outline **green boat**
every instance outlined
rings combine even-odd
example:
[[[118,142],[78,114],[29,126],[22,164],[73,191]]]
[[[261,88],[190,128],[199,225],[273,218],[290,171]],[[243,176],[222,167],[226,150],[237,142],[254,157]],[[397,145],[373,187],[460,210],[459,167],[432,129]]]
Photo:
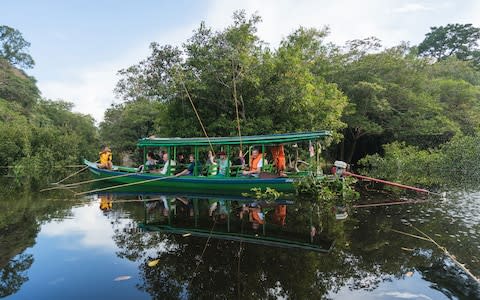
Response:
[[[178,176],[174,174],[179,171],[172,167],[167,170],[166,174],[141,172],[134,168],[115,166],[110,170],[98,168],[96,163],[85,160],[84,162],[96,178],[102,178],[103,183],[116,184],[108,189],[113,191],[117,187],[135,186],[136,190],[141,189],[145,191],[164,192],[172,192],[179,191],[187,193],[234,194],[248,193],[254,188],[259,188],[263,190],[267,188],[273,188],[279,192],[290,193],[295,191],[294,182],[299,179],[310,174],[315,171],[289,172],[286,177],[278,176],[272,165],[263,162],[264,167],[258,177],[242,176],[241,166],[230,165],[223,177],[215,172],[211,172],[211,167],[204,169],[196,162],[193,174],[186,176]],[[320,146],[320,141],[332,135],[329,131],[317,131],[311,132],[235,137],[189,138],[158,138],[152,137],[140,139],[136,145],[143,150],[145,161],[148,151],[155,149],[163,149],[171,157],[176,157],[177,151],[187,149],[198,158],[201,151],[216,148],[226,153],[226,158],[230,159],[234,147],[244,146],[248,147],[248,156],[254,147],[265,154],[268,147],[280,145],[290,145],[298,149],[299,144],[304,144]],[[319,160],[318,154],[310,159]],[[178,168],[185,167],[177,164]]]

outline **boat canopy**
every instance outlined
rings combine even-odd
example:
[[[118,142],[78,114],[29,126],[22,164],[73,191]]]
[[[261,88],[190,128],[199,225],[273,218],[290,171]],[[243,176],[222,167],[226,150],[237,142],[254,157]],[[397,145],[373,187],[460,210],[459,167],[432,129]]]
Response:
[[[303,141],[317,140],[326,137],[331,136],[331,131],[323,131],[305,132],[295,133],[249,136],[221,137],[211,137],[208,139],[203,137],[187,138],[143,138],[138,141],[137,146],[140,147],[151,147],[174,146],[207,146],[211,144],[214,145],[236,145],[243,144],[247,145],[260,144],[278,144],[291,143]]]

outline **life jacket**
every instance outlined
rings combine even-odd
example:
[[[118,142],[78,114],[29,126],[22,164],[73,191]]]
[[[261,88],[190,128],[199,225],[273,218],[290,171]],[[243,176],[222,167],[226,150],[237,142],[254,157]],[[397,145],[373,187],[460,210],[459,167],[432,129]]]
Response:
[[[252,216],[253,221],[257,222],[259,224],[264,224],[265,222],[263,218],[263,213],[255,210],[254,209],[251,213],[251,218]]]
[[[284,226],[285,224],[286,217],[287,211],[286,205],[278,205],[275,209],[273,217],[274,222],[280,225]]]
[[[112,161],[112,155],[111,151],[103,151],[99,153],[100,159],[100,164],[106,164],[111,161]]]
[[[278,171],[284,171],[286,166],[286,162],[285,158],[284,147],[283,145],[278,145],[280,146],[276,146],[271,149],[272,154],[274,163],[275,164]]]
[[[259,162],[262,160],[263,154],[260,154],[256,157],[258,158],[252,159],[250,161],[250,171],[257,171]]]

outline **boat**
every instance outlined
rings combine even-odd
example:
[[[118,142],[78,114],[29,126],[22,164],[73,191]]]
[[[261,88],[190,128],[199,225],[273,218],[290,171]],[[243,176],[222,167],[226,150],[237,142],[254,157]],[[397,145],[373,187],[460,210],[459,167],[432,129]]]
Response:
[[[98,168],[96,163],[84,159],[85,164],[96,178],[102,179],[103,183],[116,184],[108,189],[113,191],[116,187],[133,186],[144,191],[165,192],[172,192],[179,191],[187,193],[234,194],[250,193],[255,187],[264,190],[269,187],[283,193],[293,193],[295,189],[294,182],[304,177],[317,172],[313,170],[287,173],[287,177],[277,176],[271,165],[265,164],[259,177],[242,176],[240,166],[232,166],[228,168],[225,176],[214,175],[209,172],[203,173],[201,168],[196,166],[193,174],[186,176],[175,176],[175,169],[169,168],[167,174],[140,172],[135,168],[115,166],[110,170]],[[137,146],[143,150],[145,160],[148,152],[154,149],[163,149],[171,157],[176,157],[177,151],[183,149],[189,149],[198,159],[200,151],[217,148],[226,153],[227,158],[231,157],[233,147],[248,146],[248,155],[255,146],[263,153],[267,153],[268,147],[282,145],[289,145],[296,147],[302,143],[320,146],[320,142],[331,135],[331,131],[316,131],[310,132],[234,137],[190,138],[160,138],[152,137],[139,139]],[[319,160],[318,155],[314,155],[313,160]]]

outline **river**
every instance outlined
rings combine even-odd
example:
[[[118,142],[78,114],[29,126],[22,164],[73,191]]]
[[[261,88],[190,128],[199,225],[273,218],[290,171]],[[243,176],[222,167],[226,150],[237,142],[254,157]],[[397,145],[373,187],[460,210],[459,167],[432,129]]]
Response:
[[[314,205],[283,200],[277,203],[264,203],[253,200],[222,197],[122,193],[90,195],[75,199],[69,191],[38,192],[18,185],[10,179],[2,179],[0,190],[0,296],[9,299],[164,299],[270,299],[480,299],[480,287],[440,249],[433,242],[417,238],[424,233],[445,249],[476,276],[480,276],[480,191],[449,191],[445,200],[433,197],[422,203],[351,209],[346,219],[321,215]],[[382,201],[382,193],[373,200]]]

